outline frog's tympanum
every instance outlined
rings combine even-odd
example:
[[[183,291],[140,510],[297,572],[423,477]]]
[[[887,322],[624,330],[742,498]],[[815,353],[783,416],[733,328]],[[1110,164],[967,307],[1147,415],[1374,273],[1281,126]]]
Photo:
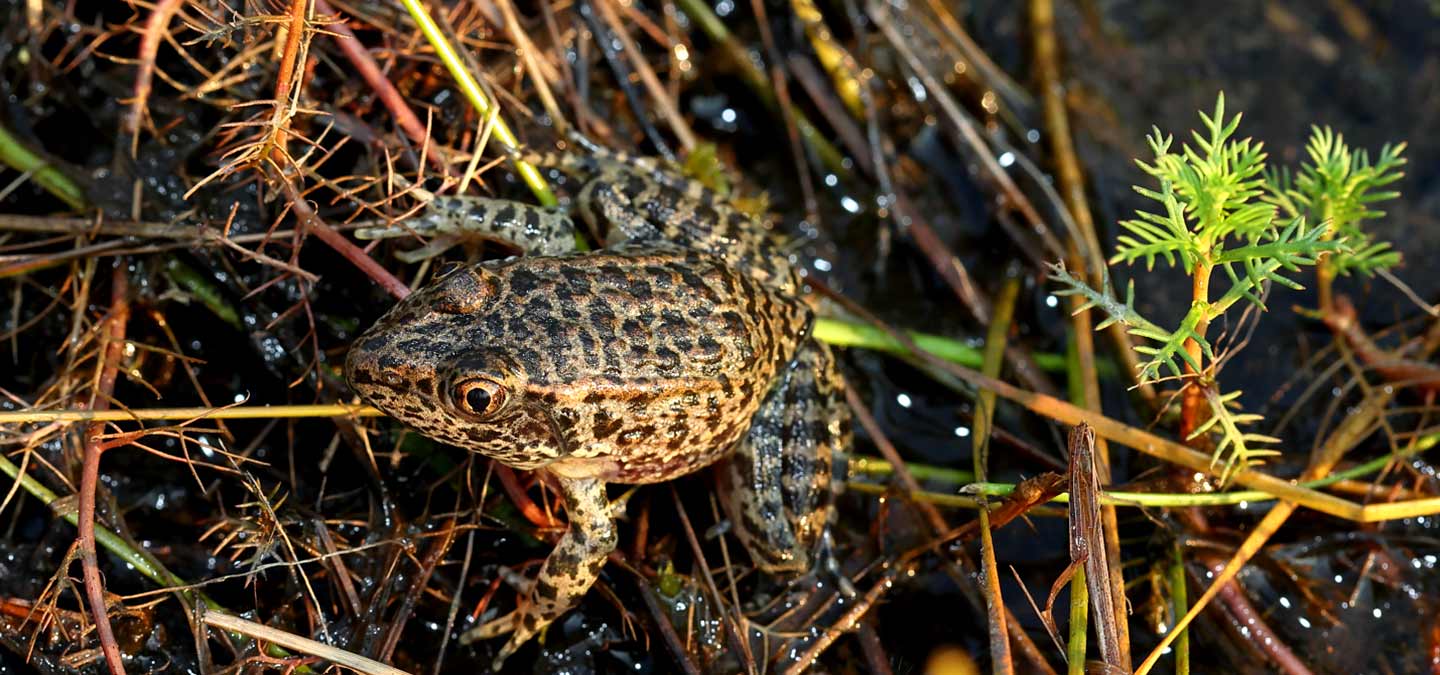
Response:
[[[470,450],[516,468],[542,471],[567,502],[568,527],[515,611],[479,628],[480,638],[512,632],[500,660],[580,600],[618,541],[606,483],[641,484],[672,480],[723,460],[718,481],[730,521],[760,568],[773,572],[804,572],[814,558],[829,516],[835,458],[849,444],[849,420],[831,351],[809,337],[813,311],[800,299],[800,277],[770,230],[711,191],[655,160],[601,152],[551,157],[558,168],[584,181],[573,202],[579,215],[607,244],[601,251],[577,253],[575,226],[567,213],[506,201],[472,198],[437,198],[422,217],[373,236],[391,236],[409,231],[448,234],[472,232],[511,242],[529,255],[457,268],[405,298],[354,343],[344,367],[349,381],[363,399],[428,437]]]

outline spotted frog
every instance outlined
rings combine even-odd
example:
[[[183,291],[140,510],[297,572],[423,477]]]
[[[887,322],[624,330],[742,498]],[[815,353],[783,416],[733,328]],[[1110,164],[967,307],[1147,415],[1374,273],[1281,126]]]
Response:
[[[838,459],[850,440],[849,418],[832,353],[810,335],[813,313],[801,297],[801,280],[774,232],[715,193],[656,159],[610,153],[592,146],[590,154],[552,154],[546,163],[582,181],[573,210],[606,244],[600,251],[576,252],[577,228],[570,212],[481,197],[436,198],[421,217],[361,236],[476,233],[509,241],[528,255],[458,267],[403,299],[353,344],[344,366],[347,378],[362,399],[430,438],[482,454],[515,468],[539,471],[564,497],[569,524],[515,611],[478,628],[478,638],[512,633],[496,664],[582,599],[616,545],[615,509],[607,497],[606,483],[643,484],[667,481],[718,463],[718,484],[732,527],[759,567],[776,574],[806,571],[816,559],[829,515]]]

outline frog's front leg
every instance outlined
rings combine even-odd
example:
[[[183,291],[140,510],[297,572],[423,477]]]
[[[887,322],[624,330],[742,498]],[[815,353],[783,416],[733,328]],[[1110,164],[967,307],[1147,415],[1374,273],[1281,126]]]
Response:
[[[515,246],[528,255],[561,255],[576,251],[576,226],[568,213],[560,210],[506,200],[469,196],[436,196],[419,215],[389,228],[360,228],[355,235],[362,239],[394,238],[408,234],[476,236],[503,241]]]
[[[596,478],[555,478],[566,504],[569,525],[554,549],[545,560],[533,585],[511,614],[481,626],[471,637],[483,639],[511,631],[511,636],[495,659],[494,667],[497,671],[505,659],[543,628],[577,604],[596,580],[610,553],[617,547],[617,536],[612,512],[603,481]]]

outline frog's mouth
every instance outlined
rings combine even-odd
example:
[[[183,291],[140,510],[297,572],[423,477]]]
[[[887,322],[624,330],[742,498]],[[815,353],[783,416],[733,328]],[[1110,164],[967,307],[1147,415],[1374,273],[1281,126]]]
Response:
[[[554,413],[553,408],[546,406],[541,411],[554,439],[559,452],[548,464],[552,464],[569,458],[573,454],[574,449],[562,425]]]
[[[483,425],[492,428],[538,424],[549,434],[545,437],[531,437],[531,441],[507,436],[504,431],[496,431],[495,436],[490,442],[477,446],[472,443],[474,439],[462,433],[450,434],[443,440],[463,448],[469,447],[473,451],[513,468],[528,471],[546,469],[560,463],[571,461],[577,446],[565,435],[565,428],[549,407],[532,403],[522,403],[513,407],[508,413],[497,419],[491,419]]]

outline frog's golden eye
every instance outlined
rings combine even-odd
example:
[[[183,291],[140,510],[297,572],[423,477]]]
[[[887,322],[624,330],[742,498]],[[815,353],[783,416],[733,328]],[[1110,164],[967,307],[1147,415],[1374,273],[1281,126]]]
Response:
[[[455,392],[455,402],[463,411],[476,416],[483,416],[499,410],[503,407],[506,395],[506,390],[501,384],[489,379],[479,378],[464,380],[457,385]]]

